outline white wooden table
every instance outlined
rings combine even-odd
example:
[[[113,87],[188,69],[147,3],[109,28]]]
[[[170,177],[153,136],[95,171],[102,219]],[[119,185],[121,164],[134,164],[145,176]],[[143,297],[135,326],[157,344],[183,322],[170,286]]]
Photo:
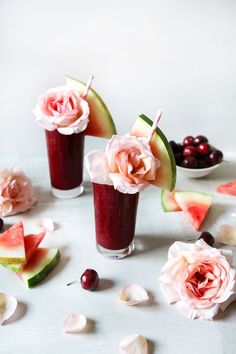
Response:
[[[19,302],[17,313],[0,328],[0,354],[109,354],[118,353],[119,342],[127,335],[139,333],[145,336],[149,342],[149,353],[170,354],[236,354],[236,304],[232,305],[224,314],[219,314],[214,321],[189,320],[173,306],[168,306],[160,291],[158,281],[161,267],[165,263],[169,246],[176,240],[185,240],[197,238],[198,234],[191,226],[182,213],[165,213],[161,210],[159,190],[153,187],[146,189],[142,194],[140,199],[136,229],[136,253],[127,258],[119,261],[107,260],[97,253],[95,246],[93,203],[90,183],[85,181],[85,192],[80,198],[69,200],[56,200],[50,193],[47,163],[46,159],[6,158],[0,158],[0,167],[8,167],[16,164],[22,167],[26,174],[31,178],[36,190],[38,202],[34,209],[26,213],[4,219],[10,224],[22,219],[27,233],[35,231],[34,221],[42,217],[51,217],[58,225],[58,229],[44,239],[43,246],[60,247],[62,257],[58,266],[42,283],[32,289],[27,289],[18,277],[2,268],[0,268],[0,290],[15,296]],[[218,183],[236,179],[236,164],[233,160],[233,153],[226,158],[231,162],[223,166],[210,177],[199,180],[192,180],[178,176],[178,188],[200,191],[213,192]],[[215,194],[215,201],[202,228],[214,233],[221,223],[236,224],[236,219],[232,214],[236,205],[236,198]],[[119,302],[116,294],[122,286],[130,282],[136,282],[148,290],[153,300],[149,305],[129,307]],[[71,312],[84,313],[89,320],[89,324],[85,334],[63,334],[62,327],[64,318]],[[84,291],[78,283],[67,288],[66,283],[79,278],[83,271],[90,267],[96,269],[102,279],[100,288],[95,292]]]

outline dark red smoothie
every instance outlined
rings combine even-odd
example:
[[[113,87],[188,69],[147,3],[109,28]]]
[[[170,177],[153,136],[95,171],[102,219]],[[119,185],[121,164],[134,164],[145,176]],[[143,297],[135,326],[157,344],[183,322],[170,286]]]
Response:
[[[118,250],[126,248],[131,244],[134,238],[137,209],[139,197],[139,193],[133,194],[125,194],[115,190],[113,186],[102,184],[93,183],[94,201],[96,236],[97,243],[104,248],[111,250]]]
[[[83,178],[83,166],[84,144],[84,134],[82,133],[67,135],[60,134],[57,130],[52,131],[45,131],[46,135],[48,157],[51,181],[52,186],[57,189],[62,190],[68,190],[73,189],[81,185]]]

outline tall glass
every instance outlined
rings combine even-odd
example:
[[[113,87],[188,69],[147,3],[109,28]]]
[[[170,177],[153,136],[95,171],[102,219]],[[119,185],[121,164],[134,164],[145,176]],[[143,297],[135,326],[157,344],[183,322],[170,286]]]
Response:
[[[82,184],[83,180],[83,166],[84,144],[84,134],[82,133],[67,135],[63,135],[56,130],[52,131],[45,130],[46,137],[47,149],[52,191],[53,195],[59,198],[73,198],[79,196],[83,192],[83,188]]]
[[[122,258],[130,254],[134,249],[134,241],[136,218],[139,197],[139,193],[133,194],[125,194],[115,190],[113,186],[102,184],[93,183],[94,206],[96,235],[97,248],[100,253],[109,258],[117,259]]]

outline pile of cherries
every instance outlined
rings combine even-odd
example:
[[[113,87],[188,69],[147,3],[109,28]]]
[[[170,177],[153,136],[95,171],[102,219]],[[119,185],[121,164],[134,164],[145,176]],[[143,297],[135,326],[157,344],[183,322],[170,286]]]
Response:
[[[185,137],[182,144],[177,143],[172,140],[169,142],[173,151],[175,157],[176,165],[187,168],[196,169],[206,168],[213,166],[222,162],[223,158],[223,153],[219,150],[216,149],[208,143],[208,139],[205,136],[199,135],[194,138],[193,136],[189,136]]]

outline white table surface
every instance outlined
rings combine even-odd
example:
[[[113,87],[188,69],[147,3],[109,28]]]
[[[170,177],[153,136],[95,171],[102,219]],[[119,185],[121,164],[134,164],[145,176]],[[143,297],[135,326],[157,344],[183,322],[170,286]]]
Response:
[[[37,205],[29,212],[4,219],[10,224],[22,219],[27,233],[35,231],[34,221],[42,217],[51,217],[58,225],[58,229],[52,234],[47,235],[43,242],[43,246],[60,247],[62,257],[58,266],[42,283],[32,289],[28,289],[15,275],[0,267],[0,291],[14,295],[19,301],[18,309],[13,318],[8,320],[0,329],[0,354],[7,354],[88,354],[109,354],[118,353],[119,342],[127,335],[139,333],[145,336],[149,342],[149,354],[157,353],[162,354],[236,354],[236,304],[232,304],[224,314],[219,314],[214,321],[190,320],[180,313],[175,307],[167,304],[159,288],[158,281],[160,270],[167,258],[167,249],[176,240],[185,240],[197,238],[198,234],[191,226],[182,213],[165,213],[161,210],[159,189],[151,187],[142,193],[139,205],[136,229],[136,252],[131,256],[119,261],[108,260],[97,253],[95,246],[93,203],[90,183],[85,181],[85,193],[77,199],[61,200],[53,198],[50,192],[47,163],[46,159],[0,158],[0,167],[8,167],[16,164],[22,167],[34,184],[38,201]],[[226,156],[229,162],[209,177],[198,180],[192,180],[178,176],[178,188],[200,191],[213,192],[215,197],[214,203],[202,228],[215,233],[220,224],[227,223],[236,224],[236,218],[232,215],[236,202],[236,198],[214,193],[215,187],[218,183],[236,179],[236,164],[233,160],[233,153]],[[130,307],[118,302],[117,293],[122,286],[131,282],[135,282],[143,286],[151,294],[152,302],[146,305]],[[71,312],[84,313],[89,320],[89,324],[85,334],[63,334],[62,327],[64,318]],[[79,284],[67,287],[65,283],[78,278],[86,268],[95,268],[102,279],[100,288],[93,292],[83,290]]]

